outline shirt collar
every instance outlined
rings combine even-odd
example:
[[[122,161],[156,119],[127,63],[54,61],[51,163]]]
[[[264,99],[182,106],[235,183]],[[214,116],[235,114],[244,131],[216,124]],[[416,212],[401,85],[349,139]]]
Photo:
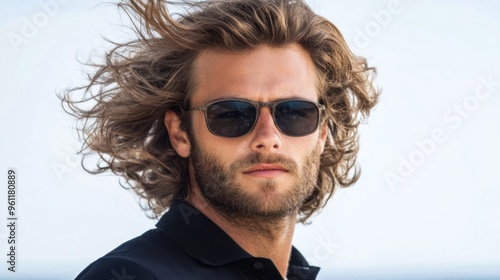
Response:
[[[188,254],[192,257],[209,265],[221,265],[247,258],[253,257],[245,251],[235,242],[220,228],[198,210],[185,202],[181,201],[174,201],[169,210],[160,220],[156,225],[158,229],[164,232],[180,247]]]
[[[245,259],[254,258],[244,250],[229,236],[220,228],[197,209],[185,202],[176,200],[172,203],[168,212],[166,212],[156,225],[158,229],[167,234],[172,240],[175,243],[193,258],[206,264],[218,266]],[[319,271],[319,267],[310,266],[305,259],[297,249],[292,247],[291,257],[289,265],[289,274],[300,276],[306,274],[315,276]]]

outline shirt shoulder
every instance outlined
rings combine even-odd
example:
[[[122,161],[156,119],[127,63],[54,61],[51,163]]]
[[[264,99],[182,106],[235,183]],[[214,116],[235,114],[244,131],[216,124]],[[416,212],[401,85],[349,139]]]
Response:
[[[77,276],[74,280],[93,280],[130,279],[153,280],[157,280],[157,278],[146,268],[134,261],[118,257],[103,257],[90,265]]]
[[[136,279],[154,280],[177,279],[176,276],[189,273],[190,269],[198,265],[164,233],[157,229],[152,229],[137,237],[122,244],[99,259],[92,263],[79,274],[76,280],[96,280],[103,279],[107,280]]]

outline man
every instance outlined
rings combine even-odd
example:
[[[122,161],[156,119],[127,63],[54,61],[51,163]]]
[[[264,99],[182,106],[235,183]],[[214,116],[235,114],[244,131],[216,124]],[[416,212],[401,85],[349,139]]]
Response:
[[[110,51],[88,86],[70,90],[62,98],[69,111],[83,121],[84,150],[101,156],[94,174],[109,170],[126,178],[132,189],[146,201],[154,216],[162,216],[155,229],[123,244],[87,267],[75,279],[315,279],[320,268],[310,266],[291,242],[296,222],[303,222],[323,207],[336,188],[353,184],[359,176],[355,163],[358,149],[357,126],[378,100],[378,93],[371,84],[371,70],[362,58],[355,57],[334,25],[312,12],[303,1],[275,0],[229,0],[186,3],[186,13],[173,18],[162,1],[130,1],[119,3],[135,22],[138,40],[118,45]]]

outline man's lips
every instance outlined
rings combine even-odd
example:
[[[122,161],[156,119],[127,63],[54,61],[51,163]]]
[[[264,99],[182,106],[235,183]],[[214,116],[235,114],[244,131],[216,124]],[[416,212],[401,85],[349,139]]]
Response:
[[[274,164],[260,164],[253,166],[243,171],[244,174],[261,177],[265,177],[269,178],[278,176],[288,172],[288,169],[280,165]]]

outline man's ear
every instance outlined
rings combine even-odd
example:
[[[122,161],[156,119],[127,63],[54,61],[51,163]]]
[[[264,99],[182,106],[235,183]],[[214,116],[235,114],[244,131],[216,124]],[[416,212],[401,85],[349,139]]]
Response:
[[[321,147],[321,153],[323,153],[326,141],[328,134],[328,126],[327,122],[324,122],[324,123],[320,125],[319,130],[320,136],[319,134],[319,139]]]
[[[191,146],[189,138],[187,133],[181,129],[181,123],[179,118],[175,112],[170,110],[165,113],[164,122],[167,129],[170,141],[172,146],[179,156],[186,158],[190,155]]]

